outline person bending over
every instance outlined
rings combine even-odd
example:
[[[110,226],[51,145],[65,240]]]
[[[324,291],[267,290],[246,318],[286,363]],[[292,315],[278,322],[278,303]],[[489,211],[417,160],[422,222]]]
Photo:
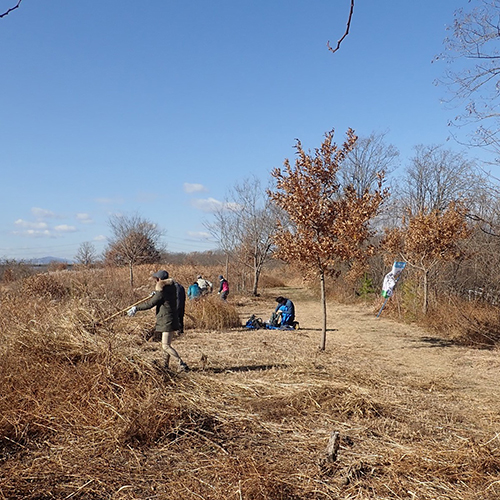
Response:
[[[275,310],[276,313],[280,313],[281,317],[281,326],[293,326],[295,318],[295,310],[293,302],[290,299],[280,296],[275,299],[278,304]]]

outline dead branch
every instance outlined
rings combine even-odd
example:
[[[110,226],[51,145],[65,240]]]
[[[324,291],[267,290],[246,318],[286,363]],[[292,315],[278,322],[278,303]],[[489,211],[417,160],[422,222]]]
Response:
[[[327,46],[329,50],[333,53],[334,53],[338,50],[339,50],[341,44],[346,37],[349,33],[354,7],[354,0],[351,0],[351,4],[350,11],[347,23],[346,29],[342,37],[338,40],[336,48],[332,48],[329,41],[327,42]]]
[[[1,14],[0,13],[0,18],[2,18],[6,16],[11,12],[16,9],[19,8],[20,4],[21,4],[22,0],[18,0],[17,4],[13,7],[10,8],[5,12]]]

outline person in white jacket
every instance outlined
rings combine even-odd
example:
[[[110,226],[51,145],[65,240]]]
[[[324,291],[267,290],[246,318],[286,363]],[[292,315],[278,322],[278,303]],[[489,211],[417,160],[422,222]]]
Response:
[[[203,275],[198,275],[197,280],[198,285],[200,288],[202,296],[203,295],[210,293],[213,291],[213,284],[209,281],[206,279],[201,276]]]

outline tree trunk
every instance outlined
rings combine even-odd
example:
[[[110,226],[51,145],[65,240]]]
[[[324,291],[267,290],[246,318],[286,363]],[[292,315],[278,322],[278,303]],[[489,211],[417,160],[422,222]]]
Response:
[[[423,314],[426,315],[428,311],[428,278],[429,272],[428,270],[424,270],[423,283]]]
[[[257,292],[258,288],[258,283],[260,275],[260,270],[257,265],[254,269],[253,292],[252,290],[252,294],[255,296],[259,295],[258,294]]]
[[[130,284],[132,288],[133,286],[133,278],[134,280],[133,271],[133,263],[131,262],[129,262],[129,266],[130,280]]]
[[[321,339],[320,350],[324,351],[326,347],[326,332],[327,318],[326,301],[325,280],[325,276],[323,271],[321,271],[320,276],[321,297],[322,315],[322,335]]]
[[[258,283],[262,266],[261,266],[258,255],[259,255],[258,250],[257,248],[254,248],[253,261],[253,288],[252,292],[253,296],[257,296],[258,294]]]

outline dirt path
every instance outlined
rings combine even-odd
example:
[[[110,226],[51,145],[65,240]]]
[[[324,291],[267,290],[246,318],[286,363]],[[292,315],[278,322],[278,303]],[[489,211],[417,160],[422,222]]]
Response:
[[[281,295],[292,298],[300,330],[236,329],[218,332],[189,330],[175,344],[193,370],[186,377],[198,388],[210,387],[202,393],[210,398],[218,418],[228,422],[245,422],[241,438],[264,461],[283,468],[283,477],[292,478],[300,468],[300,485],[306,477],[325,488],[324,498],[459,500],[483,500],[500,497],[499,452],[500,399],[498,350],[478,350],[462,347],[432,336],[424,329],[390,320],[369,307],[329,303],[326,351],[319,351],[322,321],[320,303],[304,290],[290,288],[270,291],[258,299],[233,298],[243,322],[253,314],[267,321],[276,305],[274,297]],[[317,463],[333,430],[341,434],[340,458],[329,476],[318,475]],[[201,367],[201,358],[208,361]]]
[[[453,391],[457,397],[469,402],[472,408],[476,405],[490,407],[490,411],[498,411],[500,398],[500,386],[498,382],[500,359],[496,350],[480,350],[457,346],[443,339],[434,337],[424,329],[385,318],[383,311],[379,319],[373,309],[361,306],[352,306],[329,302],[327,309],[328,327],[325,353],[319,354],[315,351],[320,342],[322,317],[319,300],[307,296],[295,301],[297,318],[300,322],[300,330],[296,332],[279,332],[279,339],[288,345],[301,344],[301,349],[320,357],[322,361],[355,364],[358,370],[375,378],[393,377],[386,382],[400,385],[407,384],[413,386],[417,384],[431,392],[435,390]],[[246,305],[241,308],[241,319],[246,319],[253,313],[267,321],[275,305],[271,295],[268,300]],[[292,298],[295,291],[304,296],[297,290],[277,290]],[[270,337],[269,332],[255,334]]]

